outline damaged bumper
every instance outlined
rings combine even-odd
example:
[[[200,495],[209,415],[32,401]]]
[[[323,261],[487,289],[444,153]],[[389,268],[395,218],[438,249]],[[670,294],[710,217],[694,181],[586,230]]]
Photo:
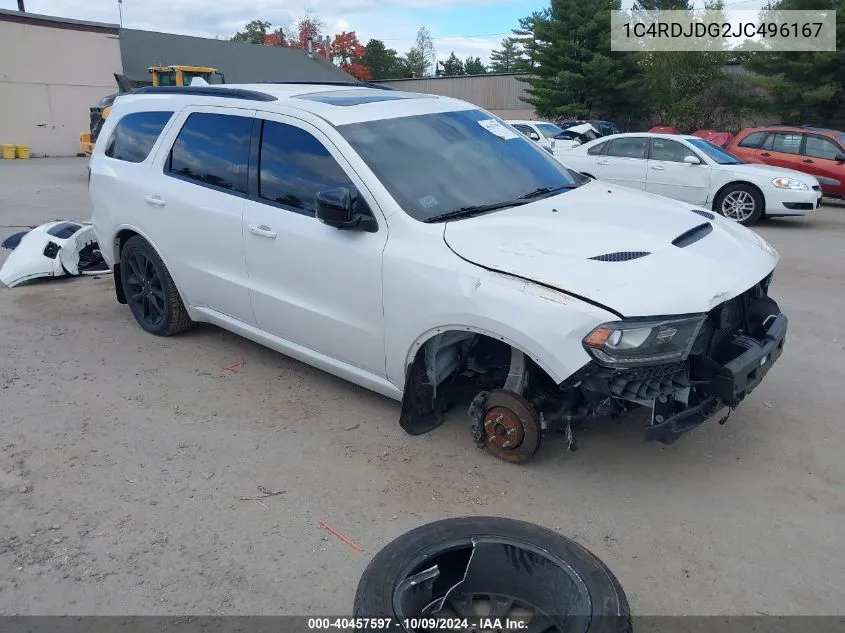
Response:
[[[41,225],[28,232],[12,236],[2,244],[12,251],[0,269],[0,281],[10,288],[35,278],[56,277],[68,275],[102,274],[110,271],[101,256],[93,226],[63,221],[57,221]]]

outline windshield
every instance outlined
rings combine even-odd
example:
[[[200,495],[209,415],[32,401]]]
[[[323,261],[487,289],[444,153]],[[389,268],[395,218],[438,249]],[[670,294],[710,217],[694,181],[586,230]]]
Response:
[[[719,164],[725,165],[736,164],[742,164],[745,162],[711,142],[700,138],[686,139],[690,144],[704,152],[710,158]]]
[[[577,186],[583,183],[544,150],[482,110],[466,110],[369,121],[339,126],[338,130],[367,164],[400,206],[415,219],[425,221],[450,212],[472,207],[495,205],[518,199],[547,187],[553,196],[552,190]]]
[[[536,128],[542,133],[544,137],[549,138],[553,138],[557,135],[561,133],[562,129],[554,124],[548,123],[536,123]]]

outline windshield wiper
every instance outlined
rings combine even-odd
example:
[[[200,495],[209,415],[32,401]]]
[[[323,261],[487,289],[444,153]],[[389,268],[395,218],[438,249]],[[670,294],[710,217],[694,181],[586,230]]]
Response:
[[[427,223],[432,223],[452,219],[471,217],[477,215],[496,210],[526,204],[530,201],[523,199],[518,199],[482,205],[477,205],[464,207],[433,216],[424,220]]]
[[[470,217],[492,211],[527,204],[531,201],[540,197],[544,197],[561,190],[575,189],[578,185],[563,185],[554,187],[541,187],[521,196],[517,199],[482,205],[476,205],[464,207],[427,218],[424,222],[431,223],[453,219]]]

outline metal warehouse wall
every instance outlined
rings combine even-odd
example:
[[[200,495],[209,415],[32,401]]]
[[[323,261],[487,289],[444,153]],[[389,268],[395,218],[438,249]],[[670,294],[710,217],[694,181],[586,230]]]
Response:
[[[117,90],[113,74],[121,71],[117,26],[58,19],[13,11],[0,11],[0,143],[28,144],[35,155],[75,155],[78,150],[79,134],[89,129],[89,108],[105,95]]]
[[[433,77],[416,79],[382,80],[378,83],[400,90],[447,96],[470,102],[492,112],[505,119],[538,119],[530,105],[520,100],[520,96],[524,96],[526,84],[519,81],[517,74],[491,74],[487,75],[444,77]]]
[[[191,65],[215,67],[224,74],[227,83],[248,83],[282,81],[357,81],[318,55],[310,59],[304,50],[263,46],[211,39],[130,29],[120,29],[120,46],[124,72],[132,81],[151,81],[147,68],[159,65]]]

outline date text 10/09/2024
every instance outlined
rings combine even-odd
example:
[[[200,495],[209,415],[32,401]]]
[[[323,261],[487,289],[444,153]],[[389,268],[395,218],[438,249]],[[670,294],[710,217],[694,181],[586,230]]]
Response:
[[[399,620],[388,618],[308,618],[308,629],[317,631],[322,630],[361,631],[371,630],[394,631],[411,631],[418,630],[441,631],[497,630],[506,631],[520,631],[528,628],[528,621],[519,619],[482,617],[469,619],[465,618],[448,618],[420,617]]]
[[[622,25],[626,38],[634,37],[669,38],[752,38],[757,36],[765,38],[775,38],[800,37],[809,38],[818,37],[823,26],[821,22],[766,23],[742,22],[737,23],[721,22],[692,22],[684,24],[676,22],[627,22]]]

